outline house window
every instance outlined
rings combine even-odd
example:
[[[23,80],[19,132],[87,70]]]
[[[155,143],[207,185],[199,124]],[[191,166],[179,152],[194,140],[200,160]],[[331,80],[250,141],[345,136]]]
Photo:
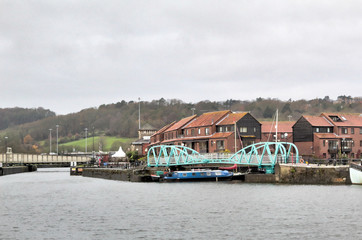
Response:
[[[255,126],[254,128],[254,133],[256,133],[256,129],[257,130]]]
[[[346,128],[341,128],[342,135],[343,134],[348,134],[348,129]]]
[[[354,128],[351,128],[351,134],[354,134]]]
[[[362,147],[362,139],[360,142],[360,147]]]
[[[247,131],[247,127],[240,127],[240,132],[242,133],[246,133]]]
[[[206,128],[205,130],[205,134],[208,135],[209,135],[209,128]]]
[[[194,136],[194,129],[191,130],[191,135]]]
[[[326,158],[326,153],[323,153],[323,158]]]
[[[201,133],[201,129],[199,127],[198,132],[199,136]]]
[[[223,128],[221,126],[219,129],[219,132],[223,132]]]
[[[318,133],[319,132],[319,128],[316,128],[316,132]]]
[[[222,140],[218,140],[217,139],[216,144],[218,150],[223,150],[224,148],[224,141]]]
[[[362,134],[362,128],[360,128],[360,134]]]
[[[325,147],[326,140],[323,140],[323,147]]]
[[[225,130],[225,132],[228,132],[228,127],[226,125]]]
[[[330,133],[330,128],[327,128],[327,133]]]
[[[186,133],[186,135],[189,135],[189,130],[187,128]]]

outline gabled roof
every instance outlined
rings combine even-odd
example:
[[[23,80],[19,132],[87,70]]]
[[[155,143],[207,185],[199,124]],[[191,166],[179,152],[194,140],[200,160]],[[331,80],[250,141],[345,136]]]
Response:
[[[361,127],[362,125],[362,114],[358,113],[322,113],[321,116],[326,118],[329,121],[336,126]]]
[[[147,123],[143,125],[140,130],[158,130],[156,129],[151,125]]]
[[[167,130],[167,129],[175,124],[175,121],[163,127],[154,134],[152,136],[158,135],[159,134]]]
[[[292,126],[296,123],[292,121],[281,121],[279,122],[278,123],[278,132],[293,132]],[[263,121],[262,123],[261,121],[262,127],[261,129],[262,133],[267,133],[271,132],[274,133],[276,132],[276,128],[275,127],[276,123],[275,122],[267,121]]]
[[[196,118],[196,115],[192,115],[194,116],[191,116],[184,118],[177,122],[172,126],[165,131],[166,132],[172,131],[175,130],[182,128],[182,127],[191,121],[195,118]]]
[[[247,112],[240,112],[238,113],[231,113],[229,114],[218,122],[216,125],[227,125],[236,124],[234,123],[238,121],[242,118],[247,114],[249,113]]]
[[[205,113],[198,117],[194,120],[182,128],[202,127],[203,126],[210,126],[215,124],[222,118],[227,114],[231,112],[230,110],[225,110],[227,111],[223,111],[211,112]]]
[[[318,116],[309,116],[303,115],[303,119],[304,118],[314,127],[330,127],[334,125],[326,119],[326,118]]]

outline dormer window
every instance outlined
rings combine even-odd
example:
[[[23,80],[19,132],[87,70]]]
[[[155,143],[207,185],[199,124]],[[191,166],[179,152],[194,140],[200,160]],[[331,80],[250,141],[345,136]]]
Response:
[[[333,115],[329,115],[330,118],[335,122],[342,122],[341,118],[337,117],[339,116]],[[343,118],[345,119],[344,116]]]

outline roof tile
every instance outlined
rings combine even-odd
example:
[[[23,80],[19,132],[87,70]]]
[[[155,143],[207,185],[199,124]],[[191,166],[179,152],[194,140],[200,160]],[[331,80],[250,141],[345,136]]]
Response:
[[[211,112],[205,113],[198,117],[187,125],[182,128],[185,128],[199,127],[206,126],[210,126],[214,124],[227,114],[231,112],[230,110],[225,110],[227,111],[223,111]]]
[[[246,115],[249,112],[240,112],[238,113],[231,113],[229,114],[223,119],[219,122],[218,121],[217,125],[229,125],[234,124]]]
[[[184,118],[177,122],[172,126],[165,131],[166,132],[172,131],[175,130],[182,128],[182,127],[191,121],[195,118],[196,118],[196,115],[192,115],[194,116],[191,116]]]

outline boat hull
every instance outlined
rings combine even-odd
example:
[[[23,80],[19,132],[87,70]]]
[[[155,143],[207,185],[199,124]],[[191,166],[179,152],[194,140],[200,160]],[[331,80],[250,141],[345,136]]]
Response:
[[[350,177],[352,184],[362,184],[362,171],[353,167],[350,167],[349,171],[350,173]]]
[[[173,181],[223,181],[232,180],[233,174],[234,173],[224,170],[217,170],[213,171],[178,171],[167,174],[163,176],[160,180],[160,181],[164,181],[168,182]]]

